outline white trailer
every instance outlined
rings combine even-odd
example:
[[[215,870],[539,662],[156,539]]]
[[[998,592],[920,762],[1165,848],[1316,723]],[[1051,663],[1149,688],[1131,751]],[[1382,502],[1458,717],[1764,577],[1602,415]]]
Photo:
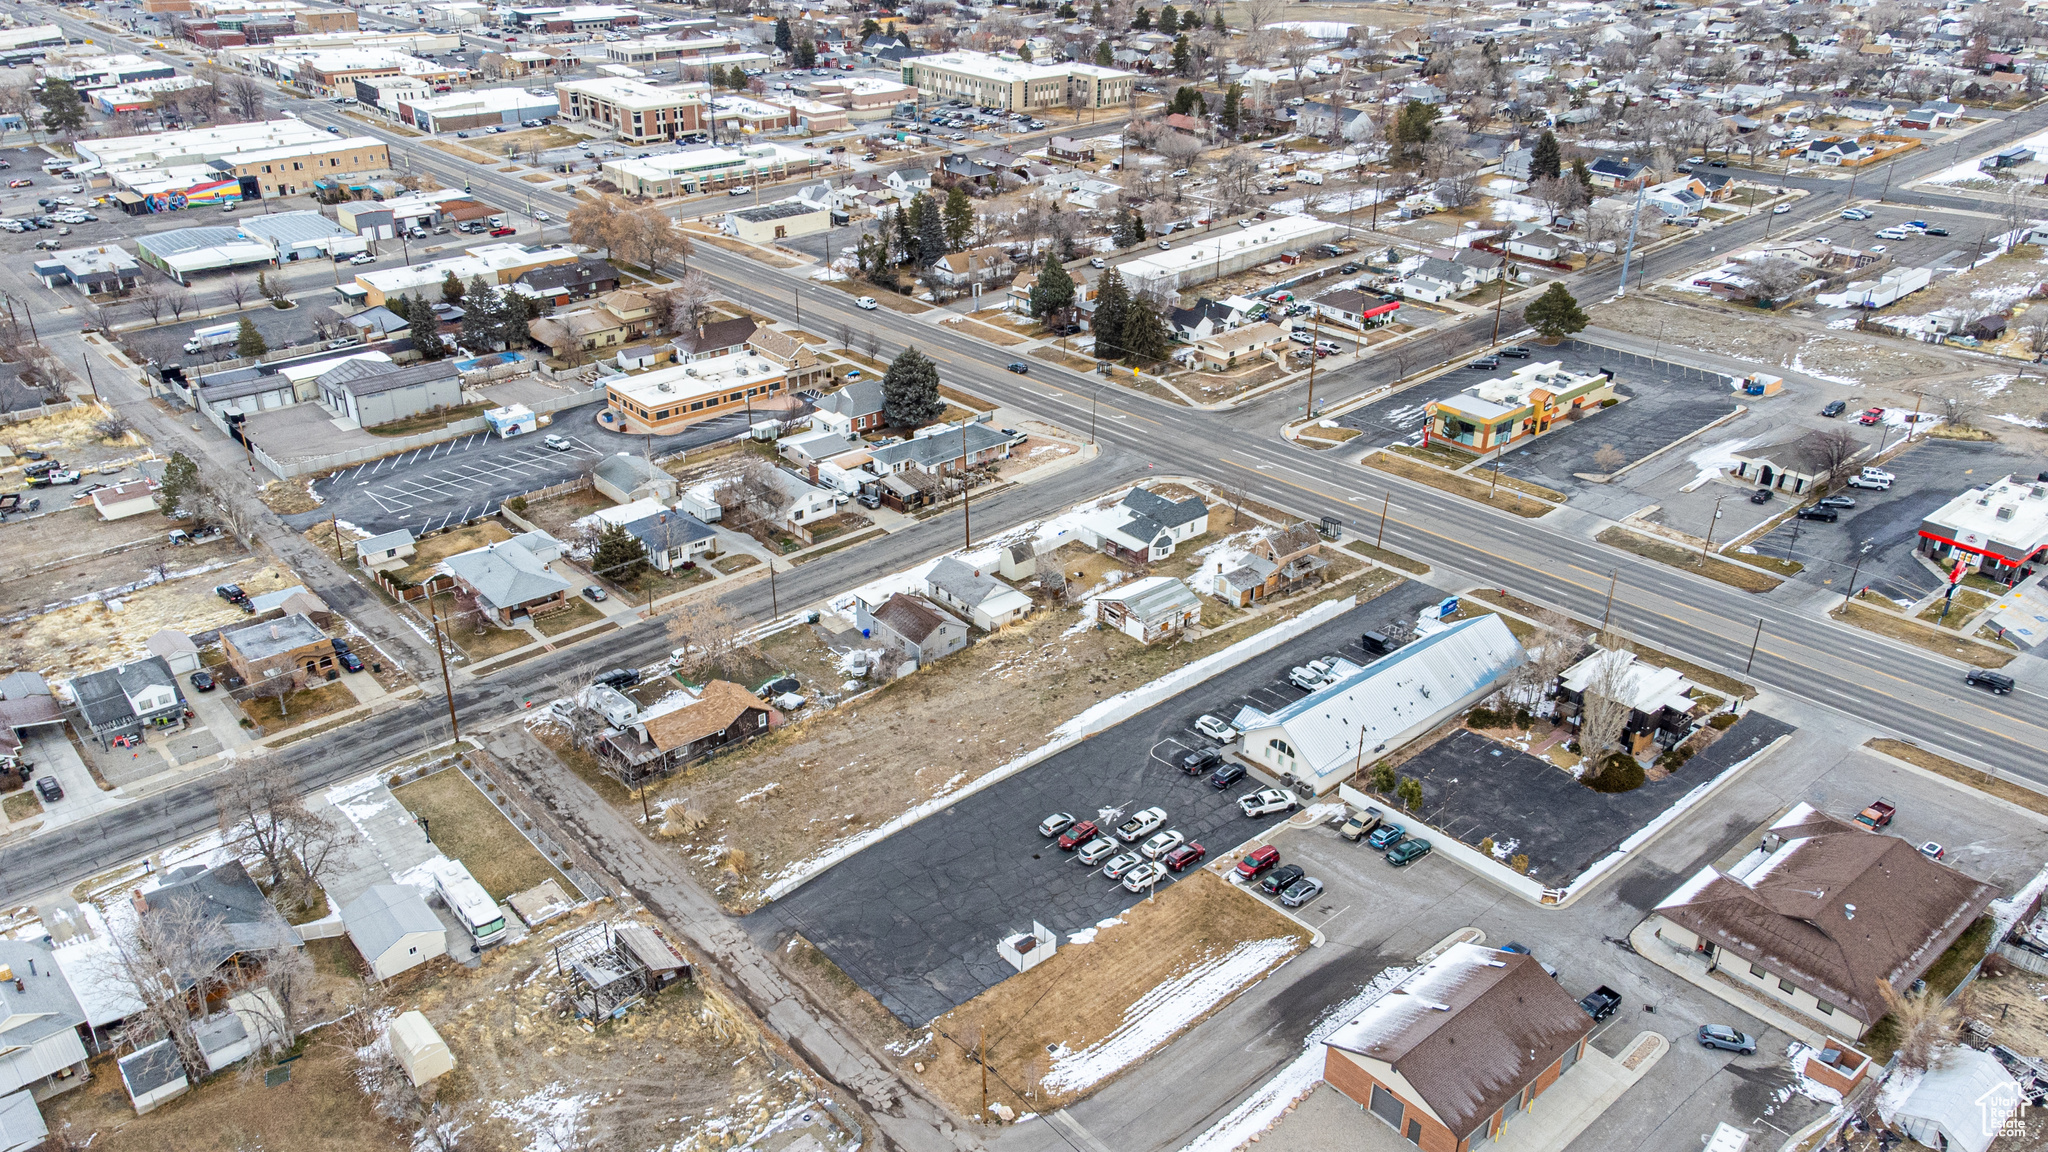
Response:
[[[189,354],[198,354],[234,342],[239,334],[240,323],[239,321],[197,328],[182,349]]]

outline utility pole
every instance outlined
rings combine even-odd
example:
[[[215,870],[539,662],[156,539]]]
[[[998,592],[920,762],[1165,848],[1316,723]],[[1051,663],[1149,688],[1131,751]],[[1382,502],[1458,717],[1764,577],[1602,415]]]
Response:
[[[1387,519],[1388,510],[1390,506],[1391,489],[1383,497],[1383,506],[1378,533],[1375,544],[1375,551],[1383,550],[1384,535]]]
[[[1098,380],[1091,385],[1091,398],[1089,444],[1094,445],[1096,441],[1096,426],[1097,404],[1099,393],[1100,381]]]
[[[1611,616],[1618,575],[1618,568],[1611,571],[1610,580],[1610,588],[1607,598],[1605,610],[1603,614],[1602,633],[1607,631],[1611,621]]]
[[[1860,566],[1863,560],[1871,550],[1872,544],[1867,540],[1859,550],[1856,563],[1852,571],[1852,577],[1845,595],[1845,605],[1855,596],[1858,589],[1856,583],[1860,575]]]
[[[961,427],[961,447],[960,476],[962,485],[964,546],[970,548],[972,544],[971,531],[971,502],[969,494],[968,472],[967,427],[971,420],[963,415]]]
[[[430,587],[428,602],[438,657],[440,664],[452,733],[452,741],[460,743],[459,724],[454,703],[453,685],[449,677],[445,649],[442,638],[442,630],[434,595]]]
[[[1498,345],[1505,291],[1510,265],[1504,256],[1499,283],[1500,287],[1497,295],[1496,308],[1490,346]]]
[[[337,562],[341,561],[343,553],[342,543],[338,533],[338,524],[337,513],[330,511],[330,526],[333,532],[337,551]]]
[[[1700,564],[1703,568],[1711,548],[1711,542],[1718,520],[1721,516],[1720,508],[1722,501],[1726,498],[1725,494],[1717,498],[1712,518],[1709,524],[1702,550]]]
[[[1305,419],[1313,420],[1315,416],[1313,399],[1315,376],[1318,363],[1321,358],[1320,341],[1320,318],[1319,313],[1312,323],[1312,340],[1310,348],[1311,354],[1307,399],[1305,410]]]
[[[1764,622],[1762,618],[1758,618],[1757,626],[1748,660],[1745,665],[1745,677],[1751,671],[1759,642],[1762,628]]]
[[[81,356],[92,392],[96,403],[100,401],[100,397],[97,391],[96,382],[90,361],[90,351],[86,350]]]

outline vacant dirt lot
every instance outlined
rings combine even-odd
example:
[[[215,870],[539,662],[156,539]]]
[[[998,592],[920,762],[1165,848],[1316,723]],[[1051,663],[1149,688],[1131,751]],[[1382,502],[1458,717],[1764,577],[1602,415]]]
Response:
[[[244,612],[213,594],[215,585],[234,582],[252,596],[301,583],[288,569],[253,558],[238,559],[219,567],[191,560],[193,554],[215,545],[175,549],[169,558],[171,577],[166,582],[32,616],[0,627],[6,642],[6,654],[0,661],[10,667],[41,671],[89,670],[142,655],[147,638],[165,627],[194,634],[243,621]],[[76,586],[64,599],[108,586],[73,576]],[[131,554],[107,559],[118,562]]]
[[[103,522],[88,505],[0,525],[0,615],[11,615],[92,592],[119,587],[147,577],[159,563],[179,572],[245,556],[240,546],[227,534],[197,545],[173,546],[168,535],[178,522],[147,515]]]
[[[1746,313],[1712,307],[1674,306],[1668,301],[1634,294],[1618,302],[1596,306],[1590,313],[1597,326],[1644,335],[1663,331],[1662,343],[1668,350],[1695,349],[1750,361],[1765,369],[1783,368],[1875,387],[1920,384],[1925,378],[1975,371],[1975,365],[1955,353],[1936,347],[1871,334],[1830,329],[1781,313],[1765,317],[1753,310]]]

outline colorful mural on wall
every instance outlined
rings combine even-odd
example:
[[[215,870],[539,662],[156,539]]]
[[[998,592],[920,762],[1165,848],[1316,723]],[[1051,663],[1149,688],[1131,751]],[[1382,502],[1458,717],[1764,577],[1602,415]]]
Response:
[[[236,178],[195,185],[181,192],[152,193],[143,199],[148,212],[155,213],[183,210],[189,207],[213,206],[242,200],[240,181]]]

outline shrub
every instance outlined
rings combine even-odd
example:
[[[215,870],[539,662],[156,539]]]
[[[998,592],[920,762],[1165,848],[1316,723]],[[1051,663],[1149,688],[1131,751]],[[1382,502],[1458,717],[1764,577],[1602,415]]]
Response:
[[[1619,403],[1618,398],[1611,397],[1602,401],[1600,405],[1601,409],[1609,408]]]
[[[1383,794],[1391,793],[1396,783],[1396,773],[1389,763],[1383,761],[1372,767],[1370,779],[1370,786],[1373,791]]]
[[[1419,810],[1424,800],[1423,789],[1419,780],[1411,777],[1401,777],[1396,788],[1396,797],[1404,808],[1411,812]]]
[[[1529,857],[1525,854],[1518,853],[1512,857],[1509,863],[1511,868],[1520,875],[1527,875],[1530,864]]]
[[[1618,793],[1630,791],[1640,787],[1647,780],[1644,770],[1634,757],[1624,752],[1613,752],[1602,761],[1598,771],[1582,777],[1581,782],[1596,791],[1604,793]]]
[[[528,502],[524,496],[516,496],[505,503],[505,507],[516,514],[522,514],[527,510]]]
[[[1490,837],[1486,837],[1479,842],[1477,847],[1480,852],[1490,858],[1494,855],[1495,843],[1494,839]]]
[[[1527,707],[1521,707],[1516,710],[1514,718],[1515,726],[1525,731],[1532,728],[1535,720],[1533,713]]]
[[[1468,726],[1475,729],[1481,729],[1497,727],[1500,721],[1499,717],[1491,710],[1483,707],[1475,707],[1468,712],[1467,721]]]
[[[1723,713],[1715,716],[1709,721],[1709,726],[1716,731],[1725,731],[1730,728],[1738,721],[1738,717],[1732,713]]]

